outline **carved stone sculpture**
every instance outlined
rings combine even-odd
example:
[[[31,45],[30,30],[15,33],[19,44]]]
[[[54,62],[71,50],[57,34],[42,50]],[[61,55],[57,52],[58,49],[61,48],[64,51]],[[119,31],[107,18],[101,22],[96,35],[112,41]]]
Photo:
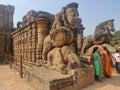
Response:
[[[72,30],[74,36],[74,40],[73,44],[75,47],[76,51],[78,50],[76,49],[81,49],[82,45],[83,31],[84,27],[83,27],[81,18],[79,18],[78,8],[78,4],[76,3],[71,3],[67,5],[65,6],[67,7],[63,7],[61,11],[62,12],[57,13],[55,16],[55,20],[53,24],[51,29],[50,34],[51,34],[55,33],[53,32],[62,28],[66,28],[68,31],[71,30]]]
[[[114,30],[115,32],[113,21],[115,20],[111,19],[113,20],[108,20],[99,24],[98,26],[97,24],[94,34],[95,40],[96,42],[94,43],[98,44],[109,43],[110,41],[111,36],[112,37]]]
[[[45,63],[47,60],[47,56],[48,52],[52,49],[52,44],[51,39],[49,34],[44,40],[43,45],[44,49],[43,47],[42,56],[42,60],[43,58],[42,63]]]
[[[51,68],[56,70],[62,73],[67,73],[68,70],[77,68],[81,67],[80,61],[77,55],[75,54],[74,49],[73,49],[69,46],[64,46],[61,48],[57,48],[57,47],[53,49],[49,52],[47,56],[48,60],[48,64]]]
[[[76,3],[71,3],[67,5],[65,6],[67,7],[63,7],[61,11],[55,15],[55,19],[53,23],[52,27],[50,31],[50,38],[52,38],[48,40],[52,40],[51,42],[54,47],[60,47],[65,45],[69,45],[72,44],[76,52],[77,55],[79,53],[76,51],[81,50],[82,46],[83,36],[83,31],[84,27],[83,27],[81,18],[79,18],[78,9],[78,4]],[[49,52],[44,50],[48,50],[44,48],[49,48],[45,46],[47,45],[43,45],[43,54],[47,53]],[[46,43],[44,40],[44,44]],[[45,54],[45,57],[43,59],[47,56]]]
[[[63,7],[61,11],[55,15],[55,19],[51,28],[50,31],[49,35],[45,37],[44,42],[43,40],[42,59],[42,64],[46,64],[52,68],[57,70],[58,71],[62,73],[66,73],[68,69],[74,69],[77,65],[77,68],[80,67],[80,61],[77,54],[79,53],[77,51],[81,49],[82,45],[83,31],[84,28],[82,24],[82,20],[79,18],[78,9],[77,11],[78,5],[77,3],[71,3],[67,5],[65,6],[67,7]],[[38,16],[42,16],[44,15],[40,15]],[[45,16],[43,17],[47,17],[49,16]],[[73,47],[72,49],[69,47]]]
[[[66,45],[70,45],[73,41],[74,40],[73,33],[71,30],[69,32],[67,29],[63,28],[60,29],[55,31],[51,36],[52,41],[52,45],[55,47],[60,47]]]
[[[113,20],[114,22],[113,18],[112,20],[108,20],[103,22],[96,26],[94,34],[94,36],[89,37],[84,40],[82,50],[82,54],[85,54],[86,50],[92,46],[92,45],[96,45],[100,44],[109,43],[114,31],[115,31],[114,26]]]
[[[43,45],[43,50],[42,55],[43,63],[45,60],[45,63],[47,59],[47,55],[50,50],[54,47],[60,47],[66,45],[70,45],[73,41],[73,35],[72,31],[67,31],[66,28],[62,28],[60,29],[55,31],[52,35],[48,35],[44,40]]]

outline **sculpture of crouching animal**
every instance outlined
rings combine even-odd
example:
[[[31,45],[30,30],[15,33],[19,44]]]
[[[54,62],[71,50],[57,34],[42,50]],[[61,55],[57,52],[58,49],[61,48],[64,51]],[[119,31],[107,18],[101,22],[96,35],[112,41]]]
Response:
[[[48,64],[51,68],[56,70],[62,73],[63,74],[67,73],[67,71],[73,69],[82,67],[81,66],[80,61],[78,57],[73,50],[74,49],[69,48],[69,46],[65,46],[61,48],[55,48],[50,51],[47,56],[48,60]]]

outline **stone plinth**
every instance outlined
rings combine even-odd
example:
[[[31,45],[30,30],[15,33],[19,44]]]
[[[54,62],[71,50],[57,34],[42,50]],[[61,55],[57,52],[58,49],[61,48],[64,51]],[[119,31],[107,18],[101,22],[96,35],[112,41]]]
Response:
[[[31,83],[36,89],[37,90],[80,90],[80,89],[85,87],[93,83],[94,81],[94,73],[92,69],[92,68],[77,69],[72,71],[74,74],[75,75],[65,74],[61,74],[56,71],[48,69],[49,68],[43,67],[35,67],[34,69],[32,68],[26,68],[24,73],[24,77],[28,80],[27,81],[31,82]]]

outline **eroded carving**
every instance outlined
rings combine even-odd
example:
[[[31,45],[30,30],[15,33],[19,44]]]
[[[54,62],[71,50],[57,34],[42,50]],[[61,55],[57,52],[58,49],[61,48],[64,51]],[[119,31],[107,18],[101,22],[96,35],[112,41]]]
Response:
[[[62,73],[67,73],[68,70],[77,68],[81,67],[80,61],[77,55],[75,54],[74,49],[69,46],[64,46],[61,48],[57,48],[57,47],[53,49],[49,52],[47,56],[48,60],[48,64],[47,62],[48,66],[50,66],[50,68],[54,69]]]
[[[78,10],[78,4],[76,3],[71,3],[67,5],[65,6],[67,7],[63,7],[61,11],[55,15],[55,19],[53,23],[52,27],[50,31],[50,35],[47,36],[44,40],[43,46],[42,59],[43,61],[41,62],[47,62],[47,64],[53,67],[58,71],[62,73],[63,73],[67,72],[65,71],[71,68],[72,70],[76,65],[73,64],[77,63],[78,65],[76,66],[80,67],[80,61],[77,54],[78,54],[78,50],[81,50],[83,38],[83,31],[84,27],[83,27],[81,18],[79,18]],[[68,49],[64,49],[65,45],[67,48]],[[73,47],[73,49],[69,49],[71,48],[69,46]],[[65,62],[66,60],[67,62],[67,63]],[[67,53],[64,53],[65,52]],[[65,55],[67,56],[64,56]]]
[[[27,61],[25,62],[30,62],[37,65],[43,66],[47,65],[51,67],[55,67],[56,70],[62,73],[66,73],[68,70],[81,67],[81,63],[79,58],[78,56],[78,52],[80,53],[82,45],[83,37],[83,31],[84,27],[83,27],[81,18],[79,18],[78,8],[78,4],[76,3],[71,3],[62,8],[62,10],[55,15],[53,15],[47,12],[42,11],[38,11],[38,12],[33,10],[29,11],[23,18],[23,20],[22,22],[18,22],[17,27],[18,27],[16,31],[13,34],[13,36],[15,36],[19,38],[19,39],[14,42],[19,43],[15,45],[18,47],[16,50],[19,54],[15,56],[18,57],[18,55],[22,53],[24,58]],[[18,51],[20,48],[21,52],[18,52]],[[18,60],[20,58],[19,56]]]
[[[113,20],[114,21],[113,19],[110,20],[108,20],[103,22],[96,26],[94,34],[94,36],[91,36],[85,39],[83,45],[82,50],[82,54],[85,54],[86,50],[92,46],[93,45],[99,45],[97,44],[101,45],[99,44],[109,43],[112,36],[113,36],[113,32],[115,31],[114,26]]]

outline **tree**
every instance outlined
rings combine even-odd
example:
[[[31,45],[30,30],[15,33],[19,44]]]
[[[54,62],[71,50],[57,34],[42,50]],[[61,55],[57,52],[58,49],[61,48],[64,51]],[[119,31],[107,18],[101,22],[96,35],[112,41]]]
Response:
[[[116,45],[119,46],[120,46],[120,30],[119,30],[115,32],[110,42],[110,45],[115,47]]]

